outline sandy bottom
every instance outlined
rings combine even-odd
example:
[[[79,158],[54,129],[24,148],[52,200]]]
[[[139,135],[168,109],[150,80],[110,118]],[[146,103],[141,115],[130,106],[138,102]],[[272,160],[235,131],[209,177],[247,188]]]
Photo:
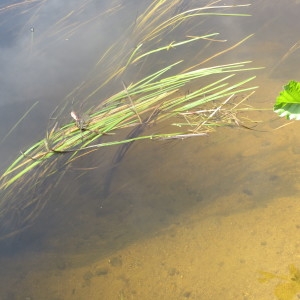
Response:
[[[266,133],[224,128],[201,143],[197,140],[160,146],[143,144],[137,144],[114,178],[115,191],[100,209],[95,191],[87,191],[64,206],[56,208],[54,221],[34,227],[35,234],[34,246],[21,249],[15,253],[1,256],[0,300],[27,299],[63,300],[76,299],[197,299],[297,299],[300,295],[300,217],[300,205],[299,201],[300,187],[297,174],[297,159],[300,147],[297,137],[299,124],[286,129]],[[147,159],[143,165],[143,146],[148,148]],[[279,125],[270,123],[268,130]],[[74,195],[81,191],[75,190]]]
[[[100,246],[92,246],[93,250],[80,254],[48,253],[30,254],[14,259],[8,269],[8,261],[1,264],[7,271],[5,277],[1,278],[1,299],[155,299],[278,299],[274,293],[279,284],[295,282],[289,271],[289,265],[300,265],[300,243],[298,239],[300,228],[299,214],[300,210],[299,202],[293,198],[278,198],[263,207],[249,209],[250,201],[237,195],[221,198],[212,205],[205,207],[194,207],[193,211],[179,216],[175,222],[149,238],[133,242],[121,249],[103,257]],[[263,278],[261,271],[273,273],[274,278],[263,283],[258,279]],[[221,215],[223,210],[227,211],[229,206],[238,208],[237,213]],[[280,298],[283,299],[295,299],[300,290],[299,281],[294,294],[295,298]],[[287,279],[275,278],[282,275]]]

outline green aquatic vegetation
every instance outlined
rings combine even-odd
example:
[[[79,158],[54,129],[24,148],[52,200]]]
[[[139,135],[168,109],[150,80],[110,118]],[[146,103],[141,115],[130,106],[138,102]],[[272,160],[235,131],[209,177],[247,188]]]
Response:
[[[274,292],[275,296],[280,300],[292,300],[300,291],[300,270],[297,268],[292,264],[290,265],[289,266],[289,274],[285,275],[281,275],[269,272],[261,271],[260,272],[261,276],[258,280],[262,283],[268,282],[273,279],[275,279],[279,280],[279,282],[276,286]]]
[[[290,120],[300,120],[300,82],[298,82],[293,80],[288,83],[288,84],[284,86],[284,88],[280,93],[276,100],[274,107],[274,112],[278,114],[281,117],[285,117]]]
[[[234,125],[243,125],[239,114],[252,109],[248,105],[242,105],[257,87],[250,82],[256,77],[246,72],[258,69],[251,66],[250,61],[210,64],[212,60],[232,50],[252,36],[250,35],[240,41],[221,50],[204,52],[213,43],[222,43],[227,41],[217,39],[218,33],[205,30],[199,34],[200,24],[213,16],[220,17],[247,16],[243,14],[234,14],[226,10],[244,7],[249,5],[216,5],[219,0],[200,7],[187,8],[181,7],[181,0],[156,0],[151,2],[148,8],[137,16],[127,32],[123,33],[98,59],[87,78],[68,94],[62,103],[51,115],[48,122],[48,128],[43,138],[23,151],[7,168],[0,177],[0,240],[14,235],[32,225],[49,198],[46,194],[58,184],[67,169],[75,160],[105,147],[130,145],[133,141],[150,140],[156,141],[181,139],[204,136],[221,126]],[[65,25],[61,28],[56,28],[60,24],[66,24],[71,13],[62,18],[63,22],[56,21],[52,34],[67,30]],[[125,146],[113,162],[118,163],[127,151]],[[192,60],[186,49],[198,49]],[[79,107],[87,109],[81,113],[77,112]]]

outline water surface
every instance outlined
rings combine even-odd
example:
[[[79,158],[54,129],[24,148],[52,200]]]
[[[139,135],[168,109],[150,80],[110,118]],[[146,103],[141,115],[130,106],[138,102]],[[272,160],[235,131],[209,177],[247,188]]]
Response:
[[[287,4],[266,0],[261,0],[244,10],[253,17],[213,19],[209,25],[233,43],[252,33],[253,37],[234,51],[216,59],[216,63],[229,63],[233,60],[253,60],[256,66],[266,67],[256,72],[255,84],[261,86],[249,100],[249,104],[263,110],[249,113],[248,117],[259,122],[254,131],[243,128],[222,128],[208,137],[174,142],[148,142],[134,143],[112,178],[111,192],[107,198],[103,197],[103,184],[115,149],[107,149],[94,153],[71,168],[51,194],[50,200],[35,225],[25,232],[1,246],[0,299],[278,299],[278,291],[282,282],[290,283],[289,265],[299,268],[299,189],[297,165],[300,146],[298,135],[300,123],[295,122],[279,129],[285,122],[271,112],[274,101],[282,86],[291,79],[298,79],[299,52],[295,49],[286,59],[281,60],[291,47],[298,42],[297,29],[300,25],[296,13],[299,8],[297,1]],[[1,147],[1,168],[20,151],[42,136],[52,109],[83,79],[87,78],[97,56],[85,51],[84,46],[70,56],[70,49],[80,45],[76,39],[71,47],[63,45],[63,40],[55,41],[45,35],[45,43],[49,42],[43,56],[35,54],[27,63],[40,58],[27,82],[11,87],[19,82],[11,79],[11,68],[21,66],[24,72],[21,76],[24,80],[27,68],[19,49],[26,41],[30,44],[30,20],[25,18],[28,37],[9,39],[2,47],[1,56],[10,54],[4,48],[16,50],[18,61],[8,64],[4,78],[10,84],[1,103],[1,118],[2,138],[14,123],[8,115],[17,118],[38,99],[42,105],[33,110],[21,127],[17,128]],[[110,34],[98,39],[99,28],[114,28],[115,23],[109,18],[85,28],[86,41],[93,42],[91,49],[101,50],[111,43]],[[138,10],[132,1],[122,15],[114,14],[125,24],[135,19]],[[109,4],[100,8],[91,0],[87,16],[79,15],[81,23],[93,17],[94,9],[106,10]],[[286,280],[276,278],[262,284],[259,280],[261,271],[285,276]],[[116,37],[121,35],[117,26],[113,31]],[[83,173],[81,168],[97,167]],[[40,52],[44,48],[40,45],[36,47]],[[62,86],[62,77],[68,80]],[[34,24],[36,34],[39,25]],[[58,2],[45,1],[50,5]]]

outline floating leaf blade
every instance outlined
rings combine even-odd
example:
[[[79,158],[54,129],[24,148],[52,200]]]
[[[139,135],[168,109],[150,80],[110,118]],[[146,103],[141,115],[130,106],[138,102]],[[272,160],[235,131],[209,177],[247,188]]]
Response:
[[[274,112],[278,114],[281,117],[285,117],[290,120],[294,119],[296,120],[300,120],[300,82],[298,82],[293,80],[288,83],[288,84],[284,86],[284,90],[280,92],[280,93],[276,100],[274,107]]]

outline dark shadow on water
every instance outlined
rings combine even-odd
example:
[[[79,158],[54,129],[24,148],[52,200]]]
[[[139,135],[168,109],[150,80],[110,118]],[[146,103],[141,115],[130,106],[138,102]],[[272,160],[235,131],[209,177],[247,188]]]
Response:
[[[63,181],[50,193],[47,205],[32,227],[18,235],[1,243],[1,259],[11,261],[15,256],[24,255],[28,263],[40,257],[41,263],[50,268],[56,268],[56,264],[42,257],[51,253],[64,258],[72,267],[81,266],[112,255],[117,251],[137,241],[160,235],[165,229],[178,222],[179,216],[195,209],[201,209],[223,197],[240,197],[239,203],[248,202],[247,207],[233,206],[215,213],[223,216],[237,213],[241,211],[267,205],[274,197],[295,195],[297,190],[289,180],[289,175],[280,171],[280,163],[276,162],[276,157],[270,157],[270,153],[275,146],[280,156],[286,149],[273,143],[273,134],[268,132],[253,132],[240,128],[224,128],[209,137],[182,142],[168,143],[144,142],[134,145],[120,165],[113,181],[111,194],[107,198],[103,197],[103,185],[106,172],[110,170],[108,162],[113,157],[112,148],[105,153],[100,151],[79,162],[65,174]],[[91,166],[103,161],[99,168],[83,172],[76,170],[87,165]],[[289,189],[282,189],[282,185],[290,183]],[[239,147],[231,146],[239,139]],[[82,257],[73,261],[72,256]]]

